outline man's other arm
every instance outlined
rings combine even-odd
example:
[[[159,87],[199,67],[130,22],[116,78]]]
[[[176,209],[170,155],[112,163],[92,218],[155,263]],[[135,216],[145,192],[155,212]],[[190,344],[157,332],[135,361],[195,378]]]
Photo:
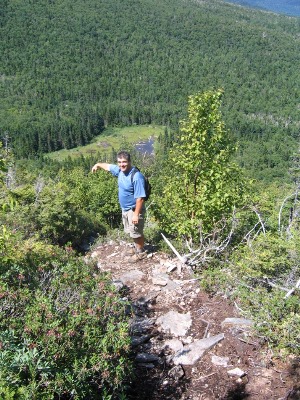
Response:
[[[144,198],[138,198],[137,197],[136,202],[135,210],[132,216],[132,222],[133,224],[137,224],[139,219],[139,214],[141,214],[143,205],[144,203]]]

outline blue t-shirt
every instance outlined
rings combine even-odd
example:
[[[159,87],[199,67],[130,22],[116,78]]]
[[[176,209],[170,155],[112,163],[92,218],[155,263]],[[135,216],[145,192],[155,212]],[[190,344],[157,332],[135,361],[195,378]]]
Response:
[[[144,177],[141,172],[137,171],[135,173],[132,180],[131,176],[134,170],[134,166],[127,174],[122,172],[117,165],[110,165],[109,168],[110,172],[115,176],[118,177],[118,186],[119,200],[122,210],[127,211],[134,207],[136,204],[136,199],[146,197],[145,186],[145,181]]]

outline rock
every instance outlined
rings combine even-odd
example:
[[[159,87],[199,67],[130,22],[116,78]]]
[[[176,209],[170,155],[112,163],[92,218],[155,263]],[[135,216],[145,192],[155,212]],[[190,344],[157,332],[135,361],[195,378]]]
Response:
[[[113,280],[112,283],[115,288],[119,291],[124,287],[124,285],[122,281],[120,280]]]
[[[231,370],[229,370],[227,371],[228,375],[233,376],[238,376],[240,378],[246,375],[246,373],[242,370],[239,368],[235,368]]]
[[[152,277],[152,282],[154,285],[165,286],[166,286],[169,280],[169,278],[167,274],[160,273]]]
[[[167,271],[170,272],[175,271],[173,270],[177,269],[177,265],[176,264],[168,263],[167,266]]]
[[[160,265],[155,265],[155,266],[152,272],[153,275],[160,274],[166,274],[167,272],[167,267],[163,264],[164,265],[158,264]]]
[[[152,354],[146,353],[138,353],[135,359],[136,362],[139,363],[147,363],[158,362],[159,358],[158,356]]]
[[[183,338],[183,342],[185,345],[190,344],[193,342],[193,337],[192,336],[188,336],[188,337]]]
[[[173,359],[174,364],[177,365],[181,364],[184,365],[193,365],[201,358],[204,353],[220,341],[224,339],[224,333],[218,335],[203,339],[198,340],[184,347],[180,352],[176,353]]]
[[[183,314],[173,311],[168,312],[168,313],[161,316],[156,320],[156,324],[160,325],[162,330],[165,332],[169,333],[176,337],[181,336],[185,336],[192,323],[192,319],[190,313]]]
[[[149,335],[143,335],[141,336],[132,336],[131,339],[131,343],[132,347],[136,347],[150,340],[151,336]]]
[[[168,375],[174,379],[174,380],[178,381],[180,379],[184,377],[185,373],[181,365],[180,365],[173,367],[168,373]]]
[[[248,319],[240,318],[226,318],[221,324],[222,327],[230,327],[247,328],[251,328],[254,322]]]
[[[168,292],[168,291],[172,291],[176,290],[179,286],[177,283],[171,280],[168,280],[167,285],[161,290]]]
[[[138,270],[131,270],[124,274],[119,277],[119,281],[120,281],[124,284],[133,283],[131,282],[139,281],[144,277],[144,273],[142,271]]]
[[[151,363],[139,363],[139,367],[143,367],[148,369],[152,369],[155,368],[155,365]]]
[[[151,329],[152,328],[154,324],[154,320],[152,319],[147,318],[143,318],[141,319],[134,319],[131,323],[130,328],[132,333],[137,335],[145,333]]]
[[[158,295],[158,293],[156,292],[150,292],[145,298],[145,300],[147,303],[152,302],[155,300]]]
[[[228,366],[229,358],[230,357],[221,357],[214,355],[213,355],[211,359],[213,364],[219,366],[227,367]]]
[[[164,350],[164,348],[168,348],[172,350],[175,353],[182,350],[183,348],[183,343],[178,339],[172,339],[165,341],[162,347]]]

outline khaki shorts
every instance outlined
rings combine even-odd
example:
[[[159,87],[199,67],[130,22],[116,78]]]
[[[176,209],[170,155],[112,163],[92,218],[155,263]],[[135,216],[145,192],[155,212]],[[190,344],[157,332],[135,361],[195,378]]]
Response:
[[[125,233],[129,234],[131,238],[138,238],[143,236],[144,221],[145,213],[145,209],[143,209],[141,214],[139,214],[139,219],[138,224],[133,224],[132,221],[132,217],[134,212],[132,210],[126,211],[122,211],[122,220],[124,227],[124,229]]]

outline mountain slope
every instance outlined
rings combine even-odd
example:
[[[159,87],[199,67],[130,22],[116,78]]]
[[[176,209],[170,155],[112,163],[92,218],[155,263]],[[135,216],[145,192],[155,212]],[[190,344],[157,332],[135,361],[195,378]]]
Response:
[[[299,88],[299,19],[273,15],[253,10],[248,10],[218,1],[146,0],[134,1],[64,0],[6,1],[1,14],[1,40],[0,129],[13,138],[16,153],[19,157],[85,144],[107,125],[119,124],[123,125],[153,123],[176,125],[185,114],[187,95],[214,87],[224,87],[224,118],[238,139],[254,141],[263,136],[265,141],[274,136],[286,137],[288,149],[294,146],[299,127],[298,116]]]

